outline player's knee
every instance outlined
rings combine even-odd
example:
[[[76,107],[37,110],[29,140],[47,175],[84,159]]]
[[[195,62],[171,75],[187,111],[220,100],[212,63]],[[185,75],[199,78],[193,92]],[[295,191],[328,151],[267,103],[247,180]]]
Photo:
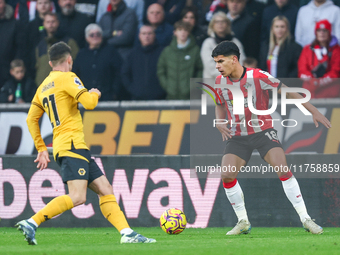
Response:
[[[86,194],[85,196],[83,195],[70,195],[71,198],[73,202],[74,206],[77,206],[85,203],[86,201]]]
[[[106,185],[105,190],[105,195],[109,195],[113,194],[113,186],[112,188],[111,184],[107,184],[109,185]]]
[[[103,185],[100,187],[98,195],[101,196],[112,195],[113,193],[113,189],[111,185],[112,184],[106,183],[108,184]]]

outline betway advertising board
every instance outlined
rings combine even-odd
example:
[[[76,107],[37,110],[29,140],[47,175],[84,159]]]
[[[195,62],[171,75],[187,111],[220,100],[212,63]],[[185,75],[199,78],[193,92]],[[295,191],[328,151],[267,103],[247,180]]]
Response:
[[[142,155],[144,156],[96,156],[94,159],[113,187],[113,191],[131,226],[159,227],[159,218],[164,210],[175,207],[184,211],[188,219],[188,227],[232,227],[237,221],[236,217],[228,200],[218,175],[198,174],[195,169],[190,169],[190,156]],[[48,168],[42,171],[36,169],[33,156],[2,156],[0,160],[0,227],[12,227],[20,220],[30,217],[42,208],[53,198],[67,193],[66,187],[63,183],[59,172],[59,168],[52,158]],[[297,214],[285,195],[280,181],[275,174],[262,171],[254,175],[240,173],[238,180],[243,190],[249,218],[254,227],[276,227],[280,226],[301,227],[301,223]],[[339,164],[338,155],[287,155],[288,164],[303,165],[303,172],[299,167],[291,169],[297,177],[309,213],[321,226],[340,227],[339,178],[329,178],[327,173],[323,172],[321,178],[312,178],[319,172],[317,166],[305,179],[303,174],[306,170],[305,163],[332,164],[332,173],[336,172],[339,177]],[[110,225],[100,212],[97,195],[88,189],[87,202],[44,223],[41,227],[109,227]],[[264,162],[259,156],[254,155],[248,165],[260,167]],[[210,162],[221,163],[220,155],[208,157]]]

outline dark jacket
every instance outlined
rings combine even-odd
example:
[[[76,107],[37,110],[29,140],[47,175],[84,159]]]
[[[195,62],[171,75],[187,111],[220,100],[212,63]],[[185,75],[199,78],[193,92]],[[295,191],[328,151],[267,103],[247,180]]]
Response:
[[[43,81],[49,74],[52,69],[48,64],[49,60],[48,55],[48,49],[55,43],[62,41],[68,44],[71,48],[71,55],[73,59],[73,61],[76,57],[79,50],[79,49],[75,40],[69,37],[67,37],[59,38],[55,36],[51,38],[46,37],[40,41],[36,48],[35,49],[35,67],[36,71],[35,80],[36,85],[39,86]]]
[[[260,21],[262,16],[263,11],[265,7],[265,5],[255,0],[248,0],[245,7],[245,11],[252,16],[257,20]],[[220,11],[227,13],[229,12],[227,5],[220,3],[215,7],[215,9],[209,9],[209,13],[210,12],[213,10],[213,14]],[[208,17],[212,17],[212,15],[208,15],[210,16]]]
[[[297,65],[300,54],[303,48],[293,40],[286,40],[280,47],[278,59],[277,64],[277,78],[298,78],[298,65]],[[267,59],[269,48],[268,44],[262,44],[260,56],[259,68],[268,72]]]
[[[201,26],[197,26],[197,25],[192,29],[191,34],[193,35],[198,46],[201,48],[202,45],[204,40],[208,37],[207,32],[208,31],[204,30]]]
[[[259,28],[260,26],[254,17],[249,14],[245,11],[243,11],[240,16],[232,21],[232,30],[234,33],[236,38],[240,40],[244,48],[245,53],[247,57],[253,57],[257,59],[259,58],[260,44],[260,30]]]
[[[178,49],[177,44],[177,39],[178,38],[174,37],[170,45],[163,50],[159,59],[157,67],[157,73],[160,83],[163,88],[167,93],[167,99],[190,99],[190,78],[202,78],[203,67],[202,62],[200,56],[200,50],[195,41],[193,37],[194,36],[190,36],[191,41],[186,47],[182,49]]]
[[[137,32],[138,21],[136,16],[135,11],[127,7],[123,0],[121,2],[115,12],[107,12],[101,17],[99,24],[103,31],[103,38],[110,44],[114,45],[118,51],[121,55],[124,60],[128,53],[132,49],[134,43],[135,35]],[[113,36],[113,31],[122,31],[122,35]]]
[[[85,39],[85,29],[87,25],[94,21],[94,20],[90,18],[85,14],[81,13],[77,11],[74,11],[73,13],[67,16],[66,16],[61,13],[58,14],[58,19],[59,17],[60,24],[58,29],[59,37],[67,36],[74,39],[77,43],[78,47],[81,48],[85,47],[86,40]]]
[[[16,93],[17,87],[19,83],[21,84],[21,88],[22,94],[21,96],[23,101],[27,103],[27,102],[31,102],[36,91],[36,86],[32,79],[29,77],[25,76],[20,82],[16,81],[13,77],[10,78],[1,89],[0,92],[0,103],[15,103],[16,101]],[[8,101],[8,97],[9,95],[13,95],[13,99],[12,101]]]
[[[13,10],[10,5],[6,5],[5,10],[5,15],[4,19],[0,19],[0,89],[4,85],[5,81],[10,78],[9,69],[10,63],[13,59],[18,58],[25,60],[24,39],[24,34],[20,27],[20,25],[13,17]]]
[[[156,41],[154,44],[146,47],[142,47],[139,42],[128,55],[128,59],[133,59],[133,61],[125,61],[125,62],[122,68],[122,77],[124,85],[128,91],[131,95],[131,100],[150,100],[165,99],[166,93],[160,85],[157,75],[157,63],[160,55],[163,49]]]
[[[100,101],[120,100],[120,89],[121,85],[120,78],[120,69],[122,64],[122,60],[119,54],[113,45],[103,44],[99,49],[89,49],[89,47],[86,47],[80,50],[74,63],[73,68],[73,72],[77,74],[82,81],[84,85],[87,89],[97,88],[101,91],[102,95]]]
[[[290,32],[292,36],[294,36],[295,30],[296,20],[298,11],[298,7],[293,4],[289,3],[281,8],[281,10],[276,4],[276,3],[271,4],[273,5],[268,6],[264,9],[262,17],[261,34],[261,41],[264,42],[268,43],[269,39],[270,30],[273,18],[279,15],[281,15],[285,16],[288,20],[290,24]]]
[[[28,45],[28,64],[26,68],[26,70],[29,76],[33,78],[35,77],[35,49],[36,47],[39,43],[46,35],[46,33],[43,26],[43,20],[37,15],[35,19],[30,22],[29,22],[27,31]]]
[[[156,37],[157,40],[160,45],[165,47],[169,45],[172,39],[173,35],[173,26],[166,22],[164,22],[158,26],[155,31]]]

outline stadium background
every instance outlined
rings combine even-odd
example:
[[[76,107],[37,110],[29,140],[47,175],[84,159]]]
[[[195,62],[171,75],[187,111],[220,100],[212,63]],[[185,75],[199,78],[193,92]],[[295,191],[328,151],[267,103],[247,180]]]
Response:
[[[181,207],[188,216],[189,227],[214,227],[233,226],[237,219],[225,196],[220,180],[216,178],[196,178],[189,170],[191,163],[187,155],[204,153],[204,146],[191,137],[199,137],[208,143],[220,137],[218,132],[208,132],[200,125],[205,121],[197,109],[191,110],[189,101],[172,101],[152,102],[118,102],[102,103],[93,111],[85,111],[81,108],[84,121],[86,140],[96,160],[114,187],[119,202],[132,226],[157,226],[160,214],[169,207]],[[56,163],[52,161],[48,169],[41,172],[36,170],[36,166],[33,162],[36,151],[26,125],[26,118],[29,105],[14,105],[0,105],[0,226],[11,227],[19,220],[29,217],[40,209],[54,197],[65,194],[65,186],[62,184]],[[288,108],[288,116],[296,118],[304,124],[293,131],[279,130],[280,138],[288,157],[288,162],[298,165],[311,162],[339,164],[340,124],[340,99],[311,101],[332,121],[333,129],[327,130],[322,127],[315,129],[311,120],[297,115],[298,109]],[[300,226],[301,224],[293,208],[284,195],[280,181],[276,178],[266,178],[268,175],[260,175],[256,178],[244,178],[240,177],[240,182],[244,190],[247,207],[253,224],[257,226]],[[323,227],[338,227],[340,210],[339,190],[340,178],[300,178],[299,181],[309,213]],[[97,197],[89,191],[87,203],[47,222],[41,227],[93,227],[110,226],[100,213]],[[48,119],[45,114],[40,125],[46,144],[52,143],[52,131]],[[249,165],[260,165],[263,161],[256,154]],[[210,154],[220,154],[224,143],[219,143]],[[210,155],[209,160],[219,163],[221,155]],[[274,116],[279,117],[278,111]]]
[[[100,103],[94,111],[87,111],[81,109],[84,119],[86,138],[97,162],[112,184],[120,204],[132,226],[157,226],[159,217],[164,210],[170,207],[181,207],[188,216],[189,227],[209,227],[232,226],[237,219],[227,201],[219,178],[205,178],[204,174],[197,177],[194,171],[189,172],[192,167],[189,154],[201,154],[205,152],[201,142],[192,138],[198,136],[208,143],[220,138],[217,132],[207,132],[204,117],[200,115],[199,110],[191,109],[189,101],[147,102]],[[58,171],[59,167],[53,161],[45,171],[37,171],[33,162],[35,151],[25,123],[29,105],[1,105],[0,112],[1,153],[0,162],[0,208],[1,226],[8,227],[12,226],[20,219],[27,218],[40,209],[54,197],[65,194],[65,189]],[[340,139],[337,133],[340,127],[339,100],[319,100],[311,102],[331,120],[333,127],[328,130],[322,127],[316,129],[310,119],[304,120],[297,110],[289,106],[287,116],[293,117],[303,124],[292,133],[286,128],[282,128],[280,138],[286,151],[290,150],[287,156],[288,164],[302,165],[306,163],[339,164],[338,156]],[[250,176],[239,174],[252,224],[265,227],[284,226],[300,226],[299,220],[293,208],[285,196],[280,182],[274,175],[260,173]],[[340,194],[337,187],[340,183],[339,175],[315,175],[309,176],[296,174],[310,215],[325,227],[339,227]],[[108,222],[100,214],[97,197],[92,192],[88,192],[86,205],[79,206],[46,223],[42,227],[92,227],[109,226]],[[212,164],[220,164],[222,144],[221,141],[207,157],[196,156],[199,160],[207,160]],[[51,142],[51,128],[47,116],[44,116],[41,123],[42,134],[47,144]],[[257,166],[264,163],[258,155],[254,155],[248,165]],[[214,107],[208,106],[208,112],[212,112]],[[274,116],[279,115],[277,111]]]

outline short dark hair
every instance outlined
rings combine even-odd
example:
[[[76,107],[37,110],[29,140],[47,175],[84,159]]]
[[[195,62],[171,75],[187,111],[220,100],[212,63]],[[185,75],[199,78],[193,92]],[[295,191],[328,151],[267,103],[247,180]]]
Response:
[[[49,48],[48,53],[49,59],[52,63],[53,66],[55,66],[65,61],[69,54],[70,56],[71,54],[71,48],[64,42],[59,42],[54,44]]]
[[[212,56],[213,58],[218,56],[220,55],[227,56],[236,55],[239,61],[240,56],[240,52],[238,47],[234,42],[230,41],[223,41],[217,45],[212,52]]]
[[[177,21],[174,25],[174,30],[180,29],[184,29],[186,31],[190,33],[192,29],[192,25],[190,23],[182,21],[183,20],[181,20]]]
[[[44,20],[46,16],[50,16],[54,17],[58,22],[59,20],[58,15],[56,13],[48,12],[44,15]]]
[[[20,67],[25,68],[25,66],[23,60],[19,59],[15,59],[11,61],[10,64],[10,69],[15,69],[13,68]]]
[[[195,24],[197,24],[198,20],[198,14],[197,7],[195,6],[188,6],[184,7],[181,13],[181,19],[185,18],[184,17],[188,12],[192,12],[194,16],[195,20]]]

